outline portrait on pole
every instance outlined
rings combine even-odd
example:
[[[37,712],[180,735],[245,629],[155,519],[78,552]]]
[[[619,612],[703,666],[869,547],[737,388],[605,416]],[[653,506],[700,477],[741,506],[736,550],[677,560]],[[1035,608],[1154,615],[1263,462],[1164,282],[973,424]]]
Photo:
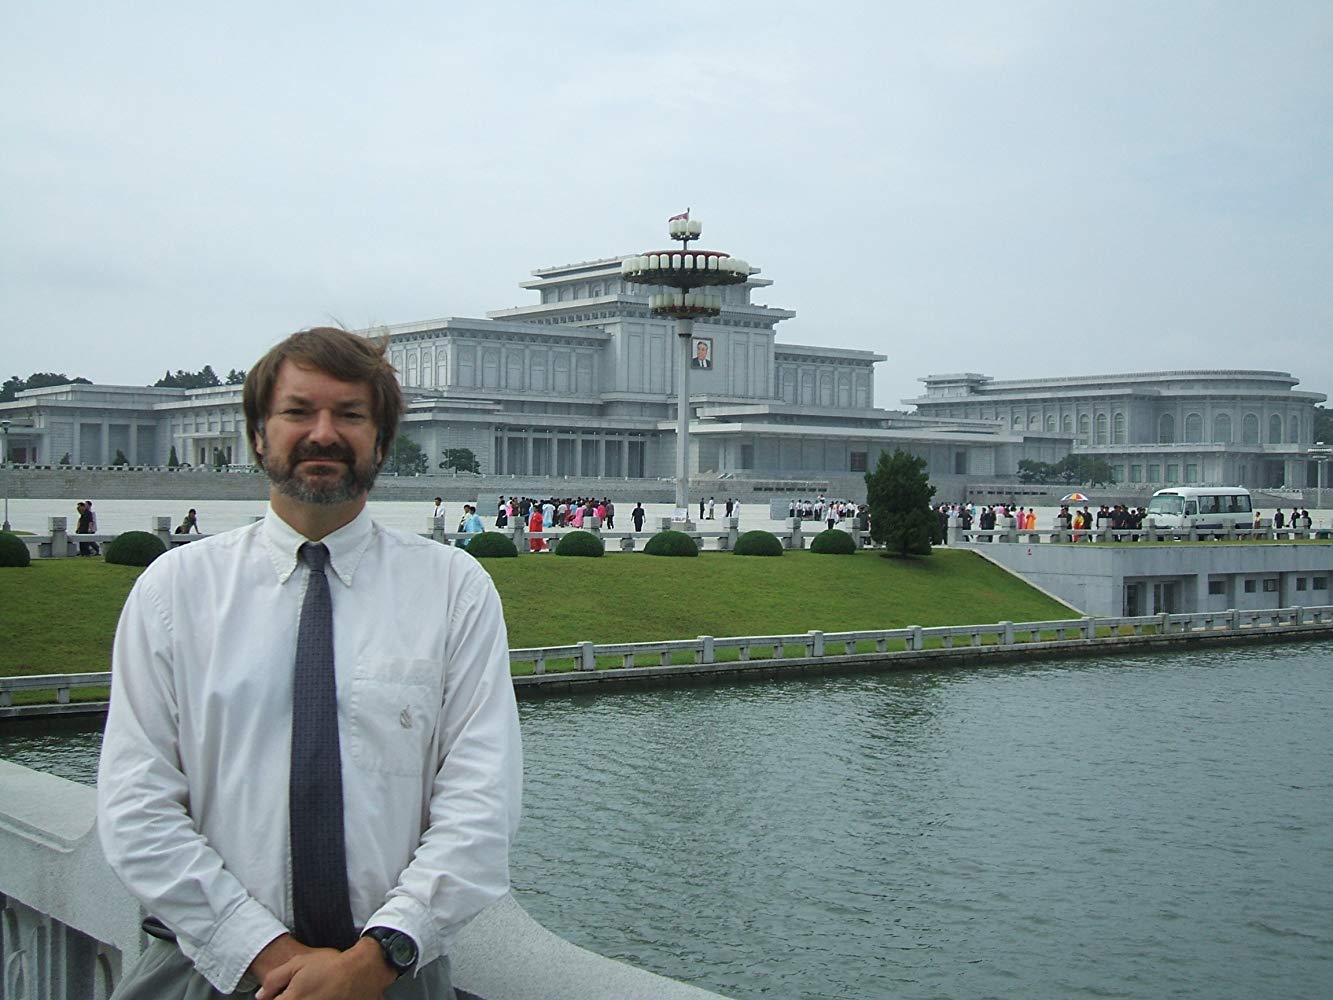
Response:
[[[711,338],[695,338],[693,342],[693,354],[691,358],[691,367],[697,369],[711,369],[713,365],[713,342]]]

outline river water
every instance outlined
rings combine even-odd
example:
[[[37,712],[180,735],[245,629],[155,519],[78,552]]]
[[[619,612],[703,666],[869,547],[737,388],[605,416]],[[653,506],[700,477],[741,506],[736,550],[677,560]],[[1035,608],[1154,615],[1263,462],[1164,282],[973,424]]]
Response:
[[[1333,642],[895,673],[521,702],[527,764],[526,810],[513,861],[516,892],[530,913],[551,929],[586,947],[737,998],[1194,997],[1221,1000],[1333,997]],[[88,782],[96,767],[97,733],[0,728],[0,755]]]

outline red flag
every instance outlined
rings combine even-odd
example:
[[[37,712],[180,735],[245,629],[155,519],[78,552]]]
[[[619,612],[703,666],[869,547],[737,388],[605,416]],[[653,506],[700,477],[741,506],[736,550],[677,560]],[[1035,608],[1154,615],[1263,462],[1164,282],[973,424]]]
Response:
[[[669,217],[667,221],[688,220],[689,216],[689,208],[683,213]]]

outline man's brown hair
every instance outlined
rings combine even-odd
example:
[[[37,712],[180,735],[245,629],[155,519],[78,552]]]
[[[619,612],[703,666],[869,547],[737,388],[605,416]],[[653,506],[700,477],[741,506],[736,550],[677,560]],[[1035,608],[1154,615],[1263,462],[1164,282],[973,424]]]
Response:
[[[252,448],[256,439],[262,436],[280,369],[284,361],[290,361],[298,367],[320,371],[342,381],[367,383],[371,390],[373,415],[382,465],[394,440],[403,406],[403,396],[393,368],[385,356],[387,340],[372,340],[335,327],[317,327],[294,333],[272,348],[252,367],[245,378],[242,397],[248,440]]]

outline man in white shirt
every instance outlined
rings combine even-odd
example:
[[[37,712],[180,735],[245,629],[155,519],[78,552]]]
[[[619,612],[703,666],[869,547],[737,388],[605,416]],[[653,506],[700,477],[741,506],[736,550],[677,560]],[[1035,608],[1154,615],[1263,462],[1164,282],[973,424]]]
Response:
[[[521,750],[501,605],[488,575],[464,552],[373,523],[366,499],[395,433],[403,399],[381,345],[326,327],[289,336],[251,369],[242,392],[248,435],[272,486],[265,520],[173,550],[142,573],[124,607],[114,645],[112,694],[98,781],[99,833],[110,865],[157,922],[144,927],[157,938],[117,987],[114,1000],[214,997],[258,989],[259,1000],[453,997],[446,956],[460,927],[509,890],[508,853],[521,808]]]

